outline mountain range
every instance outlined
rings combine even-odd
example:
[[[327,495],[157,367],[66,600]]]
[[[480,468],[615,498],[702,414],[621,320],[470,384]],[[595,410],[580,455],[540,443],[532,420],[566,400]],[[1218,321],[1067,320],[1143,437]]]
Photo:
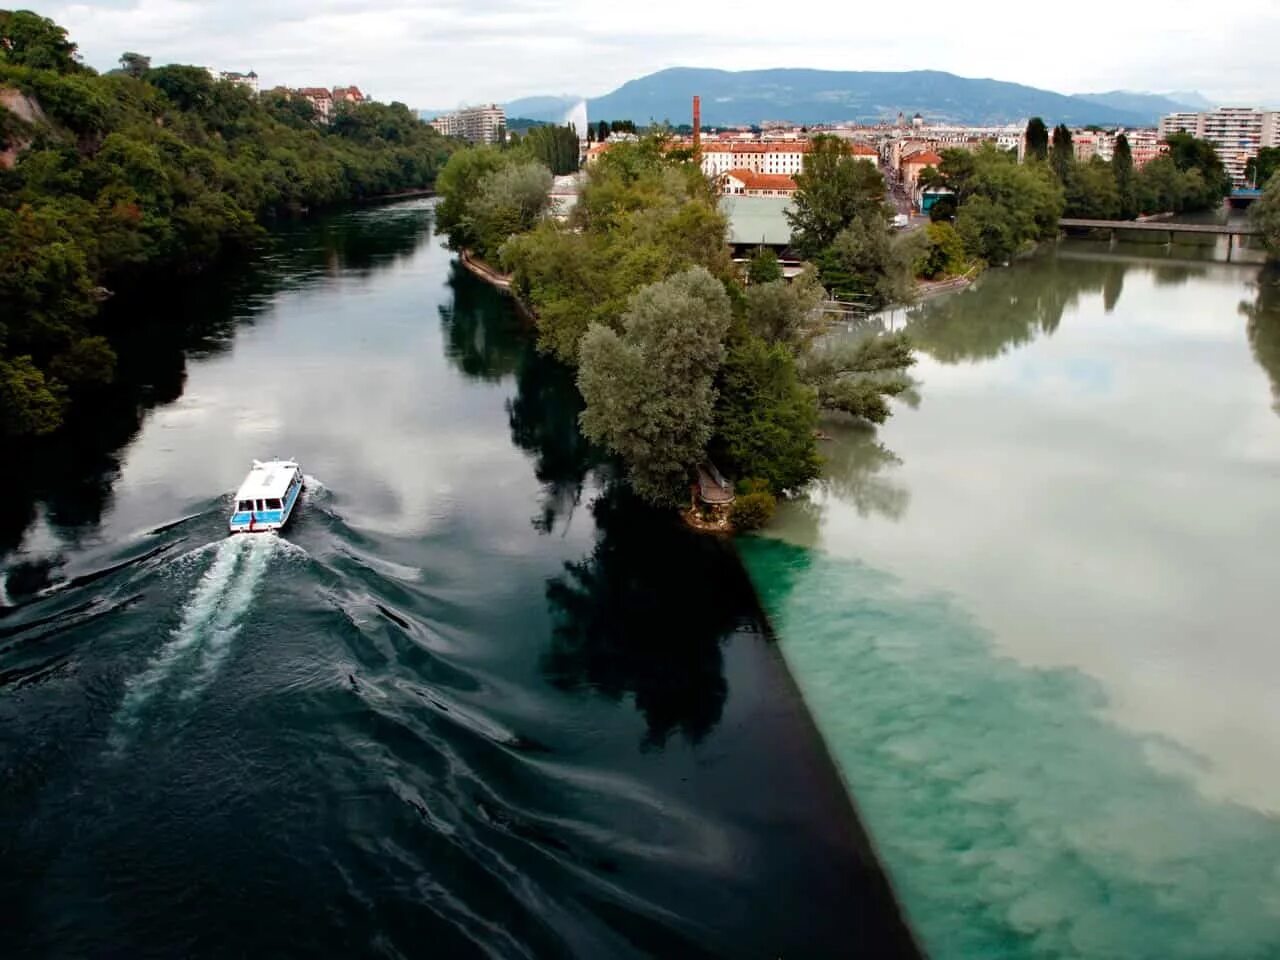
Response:
[[[676,67],[637,78],[600,97],[588,99],[588,114],[592,119],[690,122],[692,95],[701,95],[703,124],[718,126],[743,125],[778,119],[804,124],[850,121],[870,122],[919,113],[932,123],[993,124],[1016,122],[1038,115],[1050,124],[1150,126],[1168,112],[1203,109],[1204,97],[1191,93],[1164,95],[1123,91],[1071,95],[990,79],[967,78],[940,71],[875,72],[792,69],[733,71]],[[508,116],[557,121],[581,98],[566,95],[522,98],[504,104]]]

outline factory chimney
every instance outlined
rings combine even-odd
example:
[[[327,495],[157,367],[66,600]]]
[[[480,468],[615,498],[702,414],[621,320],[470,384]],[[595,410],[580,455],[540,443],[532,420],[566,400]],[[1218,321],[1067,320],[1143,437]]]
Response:
[[[700,162],[701,158],[701,144],[700,129],[701,125],[700,112],[700,97],[695,95],[692,102],[693,112],[693,151],[695,160]]]

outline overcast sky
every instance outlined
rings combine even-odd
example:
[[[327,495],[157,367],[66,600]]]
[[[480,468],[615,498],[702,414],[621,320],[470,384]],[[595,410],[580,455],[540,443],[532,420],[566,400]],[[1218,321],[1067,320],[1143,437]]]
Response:
[[[32,8],[67,27],[89,65],[108,70],[124,49],[149,54],[155,63],[184,62],[231,70],[256,70],[264,86],[357,84],[374,97],[432,109],[537,94],[600,95],[637,76],[673,65],[741,69],[803,66],[827,69],[940,69],[971,77],[990,77],[1069,93],[1111,90],[1197,90],[1221,104],[1280,104],[1280,0],[1240,0],[1207,6],[1200,0],[1083,0],[1049,5],[1003,0],[875,2],[816,0],[803,4],[742,0],[726,3],[672,0],[620,3],[601,0],[241,0],[88,0],[31,4]]]

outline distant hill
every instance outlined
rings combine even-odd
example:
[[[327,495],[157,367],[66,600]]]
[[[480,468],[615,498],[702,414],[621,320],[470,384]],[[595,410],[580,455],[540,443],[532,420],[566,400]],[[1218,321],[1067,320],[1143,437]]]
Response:
[[[1016,122],[1038,114],[1049,123],[1143,126],[1154,122],[1148,106],[1138,111],[1022,85],[987,79],[970,79],[939,71],[875,72],[796,69],[733,71],[673,67],[629,82],[608,94],[588,101],[591,119],[689,122],[693,94],[701,95],[703,123],[713,125],[740,125],[778,119],[807,124],[847,121],[874,121],[919,112],[930,121],[984,124]],[[521,101],[516,101],[522,115],[538,117]]]
[[[1195,93],[1163,95],[1128,91],[1111,91],[1106,93],[1076,94],[1075,98],[1145,116],[1148,124],[1155,124],[1162,116],[1176,112],[1195,112],[1206,109],[1212,109],[1204,97]]]

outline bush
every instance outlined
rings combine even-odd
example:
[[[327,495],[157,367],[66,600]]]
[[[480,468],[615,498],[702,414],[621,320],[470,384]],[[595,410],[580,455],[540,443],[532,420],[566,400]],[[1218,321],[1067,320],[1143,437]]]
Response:
[[[776,498],[769,492],[761,490],[739,496],[730,507],[730,520],[737,531],[748,531],[758,529],[766,525],[773,517],[776,507]]]

